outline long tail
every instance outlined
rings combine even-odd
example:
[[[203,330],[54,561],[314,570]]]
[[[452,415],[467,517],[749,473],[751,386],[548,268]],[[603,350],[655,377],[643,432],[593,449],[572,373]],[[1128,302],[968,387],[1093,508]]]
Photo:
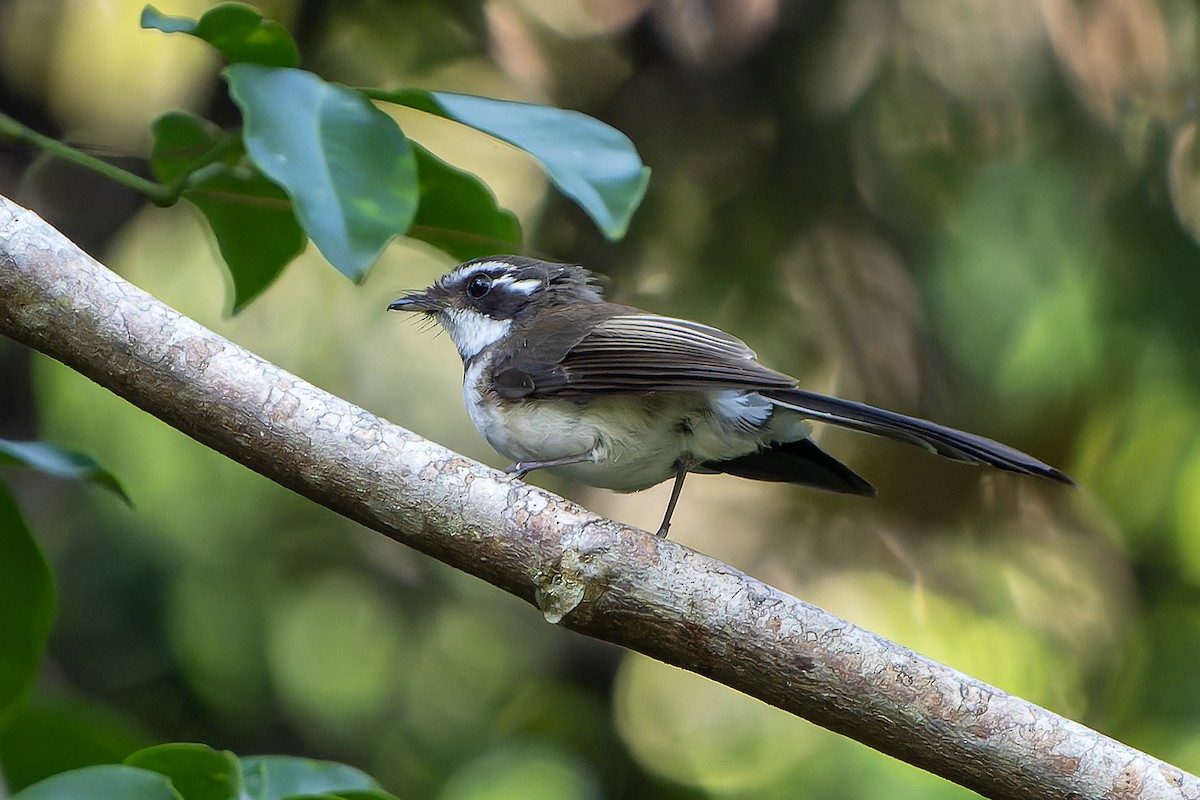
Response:
[[[932,422],[859,403],[796,389],[760,389],[760,394],[777,404],[794,410],[808,417],[852,429],[914,444],[951,459],[996,467],[1002,470],[1038,477],[1073,486],[1073,480],[1063,472],[1011,447],[985,437],[946,427]]]

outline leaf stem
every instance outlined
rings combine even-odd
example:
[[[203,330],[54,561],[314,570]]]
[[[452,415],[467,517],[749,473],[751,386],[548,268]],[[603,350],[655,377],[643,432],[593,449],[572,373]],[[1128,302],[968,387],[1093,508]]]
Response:
[[[0,137],[36,146],[53,155],[89,169],[145,195],[158,206],[169,206],[176,202],[181,188],[156,183],[70,146],[51,137],[45,136],[0,112]]]

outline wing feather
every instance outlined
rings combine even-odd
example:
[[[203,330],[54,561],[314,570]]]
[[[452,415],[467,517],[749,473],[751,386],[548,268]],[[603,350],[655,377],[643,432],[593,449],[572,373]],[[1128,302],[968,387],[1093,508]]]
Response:
[[[559,358],[548,358],[541,364],[531,363],[528,353],[517,363],[499,365],[497,385],[510,388],[509,397],[589,395],[603,393],[637,393],[715,389],[794,387],[795,379],[758,364],[754,352],[740,340],[720,330],[691,321],[641,313],[621,313],[602,320]]]

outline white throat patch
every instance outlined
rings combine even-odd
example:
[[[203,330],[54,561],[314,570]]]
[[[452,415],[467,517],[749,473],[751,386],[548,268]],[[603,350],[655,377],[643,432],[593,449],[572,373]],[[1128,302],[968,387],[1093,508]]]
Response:
[[[497,320],[472,310],[456,309],[446,309],[438,314],[439,321],[455,344],[460,356],[464,362],[477,355],[485,348],[503,338],[508,332],[512,324],[511,320]]]

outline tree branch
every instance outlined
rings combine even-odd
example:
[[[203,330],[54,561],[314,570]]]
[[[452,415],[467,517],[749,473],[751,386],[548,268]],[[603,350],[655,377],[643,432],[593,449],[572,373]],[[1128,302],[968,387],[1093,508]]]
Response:
[[[455,454],[308,384],[184,317],[97,263],[34,215],[0,196],[0,332],[49,355],[230,458],[360,523],[532,602],[552,622],[689,669],[994,798],[1200,798],[1199,778],[847,623],[684,546],[593,515],[574,504]]]

